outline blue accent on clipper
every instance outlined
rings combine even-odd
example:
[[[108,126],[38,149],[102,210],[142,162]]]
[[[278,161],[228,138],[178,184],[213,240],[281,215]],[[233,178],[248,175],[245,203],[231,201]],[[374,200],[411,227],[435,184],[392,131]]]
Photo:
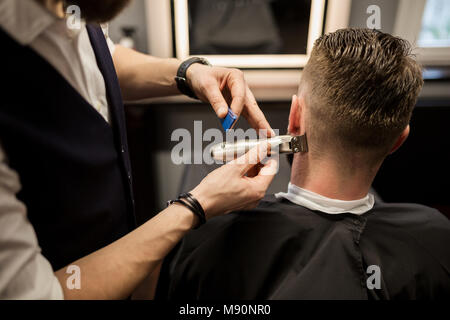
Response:
[[[228,131],[230,129],[232,129],[237,120],[237,115],[233,113],[233,112],[229,107],[228,112],[228,113],[226,117],[222,119],[220,119],[222,126],[223,127],[225,131]]]

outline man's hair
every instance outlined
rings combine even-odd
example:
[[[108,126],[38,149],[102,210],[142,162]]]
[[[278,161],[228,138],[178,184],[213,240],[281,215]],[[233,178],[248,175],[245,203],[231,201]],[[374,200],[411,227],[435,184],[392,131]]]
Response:
[[[416,100],[423,84],[421,68],[412,57],[410,45],[407,41],[379,31],[367,29],[343,29],[323,36],[316,41],[309,60],[303,72],[300,89],[304,94],[310,120],[307,130],[309,140],[320,148],[335,147],[344,152],[355,152],[369,155],[368,161],[378,161],[386,156],[401,133],[409,123]]]

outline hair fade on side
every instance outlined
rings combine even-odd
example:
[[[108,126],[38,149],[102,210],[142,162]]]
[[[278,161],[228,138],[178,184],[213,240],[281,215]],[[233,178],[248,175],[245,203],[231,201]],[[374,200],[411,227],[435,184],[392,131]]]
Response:
[[[301,88],[307,88],[305,94],[311,121],[309,136],[319,143],[327,143],[331,137],[350,150],[364,150],[386,156],[396,139],[409,123],[416,101],[423,84],[421,68],[413,58],[410,45],[407,41],[376,30],[364,29],[343,29],[323,36],[316,41],[309,60],[303,72]]]

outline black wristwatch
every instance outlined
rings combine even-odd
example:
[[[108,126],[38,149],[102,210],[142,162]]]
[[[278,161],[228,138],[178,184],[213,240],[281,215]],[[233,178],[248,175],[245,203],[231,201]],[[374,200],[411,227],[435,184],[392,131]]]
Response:
[[[195,99],[199,99],[198,98],[189,86],[187,82],[186,74],[188,69],[191,65],[195,63],[199,63],[205,65],[211,66],[211,65],[206,59],[198,57],[192,57],[183,62],[182,63],[179,68],[176,75],[175,80],[177,84],[177,86],[180,92],[185,95]]]

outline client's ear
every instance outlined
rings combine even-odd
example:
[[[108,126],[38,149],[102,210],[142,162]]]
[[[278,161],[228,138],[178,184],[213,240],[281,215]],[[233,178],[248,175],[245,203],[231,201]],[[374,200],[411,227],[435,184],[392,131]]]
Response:
[[[299,135],[300,133],[300,116],[301,112],[300,111],[299,98],[295,94],[292,98],[289,120],[288,130],[289,134],[294,135]]]
[[[394,153],[396,150],[400,148],[400,147],[406,140],[409,135],[410,131],[410,127],[408,124],[407,127],[404,129],[399,137],[391,150],[390,154]]]

